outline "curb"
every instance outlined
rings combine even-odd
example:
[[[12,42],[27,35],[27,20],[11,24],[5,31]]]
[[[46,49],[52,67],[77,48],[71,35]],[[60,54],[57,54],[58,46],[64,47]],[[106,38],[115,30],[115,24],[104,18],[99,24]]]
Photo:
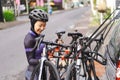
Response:
[[[0,21],[0,26],[1,24],[0,29],[0,30],[7,29],[5,28],[10,28],[20,24],[23,24],[29,21],[14,21],[12,22],[7,22],[1,23]]]

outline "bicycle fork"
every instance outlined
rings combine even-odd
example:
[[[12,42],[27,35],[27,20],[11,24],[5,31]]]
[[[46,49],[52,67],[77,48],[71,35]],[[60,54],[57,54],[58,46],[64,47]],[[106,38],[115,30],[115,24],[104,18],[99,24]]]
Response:
[[[41,80],[42,72],[44,63],[46,59],[44,56],[43,58],[41,58],[40,70],[39,73],[40,71],[39,75],[39,79],[37,80]]]
[[[46,48],[44,46],[43,50],[43,54],[40,60],[41,64],[40,62],[40,69],[39,73],[40,71],[39,75],[38,80],[41,80],[42,73],[43,71],[43,67],[45,66],[43,66],[46,59],[45,54]]]

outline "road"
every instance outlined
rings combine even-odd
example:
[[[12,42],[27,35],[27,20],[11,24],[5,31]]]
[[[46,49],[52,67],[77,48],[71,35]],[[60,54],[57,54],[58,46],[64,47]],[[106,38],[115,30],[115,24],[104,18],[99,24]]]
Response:
[[[27,23],[15,26],[16,27],[9,28],[2,30],[0,30],[0,80],[24,80],[24,74],[27,64],[28,66],[27,61],[25,56],[24,46],[23,44],[24,38],[27,32],[29,31],[30,27],[29,28],[30,24],[30,23],[27,22]],[[44,39],[49,40],[54,40],[56,36],[55,33],[56,31],[61,29],[62,30],[66,30],[66,31],[70,29],[70,27],[76,23],[82,16],[82,15],[90,9],[89,7],[82,7],[84,8],[79,8],[71,10],[63,11],[60,12],[56,14],[50,16],[49,21],[47,24],[46,30],[43,33],[47,36],[45,36],[46,38]]]

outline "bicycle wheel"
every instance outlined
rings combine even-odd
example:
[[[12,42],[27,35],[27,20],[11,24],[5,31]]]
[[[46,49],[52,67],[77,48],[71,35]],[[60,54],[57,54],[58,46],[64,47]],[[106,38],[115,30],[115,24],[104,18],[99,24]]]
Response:
[[[83,65],[81,61],[80,65],[76,65],[76,63],[74,61],[73,63],[69,65],[67,70],[65,80],[88,80],[88,76],[86,71],[87,71],[85,67]]]
[[[60,80],[60,78],[56,68],[51,62],[46,60],[44,63],[43,67],[42,72],[41,80]],[[29,80],[38,80],[39,73],[40,69],[39,71],[40,67],[40,63],[39,63],[34,70],[31,76],[31,79]]]
[[[87,66],[85,67],[87,68],[88,80],[99,80],[98,75],[97,77],[95,69],[95,65],[93,61],[94,60],[91,60],[87,62],[90,64],[88,64],[86,63]]]
[[[75,66],[74,64],[76,63],[73,63],[69,65],[67,70],[65,80],[76,80],[75,77],[75,73],[76,73],[75,69],[74,65]]]

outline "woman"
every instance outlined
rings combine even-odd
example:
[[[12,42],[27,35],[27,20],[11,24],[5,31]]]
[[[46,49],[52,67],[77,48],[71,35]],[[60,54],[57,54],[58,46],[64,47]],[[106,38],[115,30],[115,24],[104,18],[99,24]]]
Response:
[[[25,77],[27,79],[25,80],[30,80],[30,79],[32,72],[36,66],[39,62],[39,60],[41,57],[42,50],[44,46],[45,45],[41,44],[40,45],[39,49],[34,50],[36,51],[31,51],[35,45],[36,41],[36,38],[39,37],[40,37],[41,32],[45,29],[46,25],[46,23],[48,20],[48,16],[46,12],[42,10],[38,9],[35,9],[31,11],[29,15],[29,17],[31,25],[31,29],[30,30],[25,37],[24,41],[24,45],[26,53],[27,60],[29,65],[28,65]]]

